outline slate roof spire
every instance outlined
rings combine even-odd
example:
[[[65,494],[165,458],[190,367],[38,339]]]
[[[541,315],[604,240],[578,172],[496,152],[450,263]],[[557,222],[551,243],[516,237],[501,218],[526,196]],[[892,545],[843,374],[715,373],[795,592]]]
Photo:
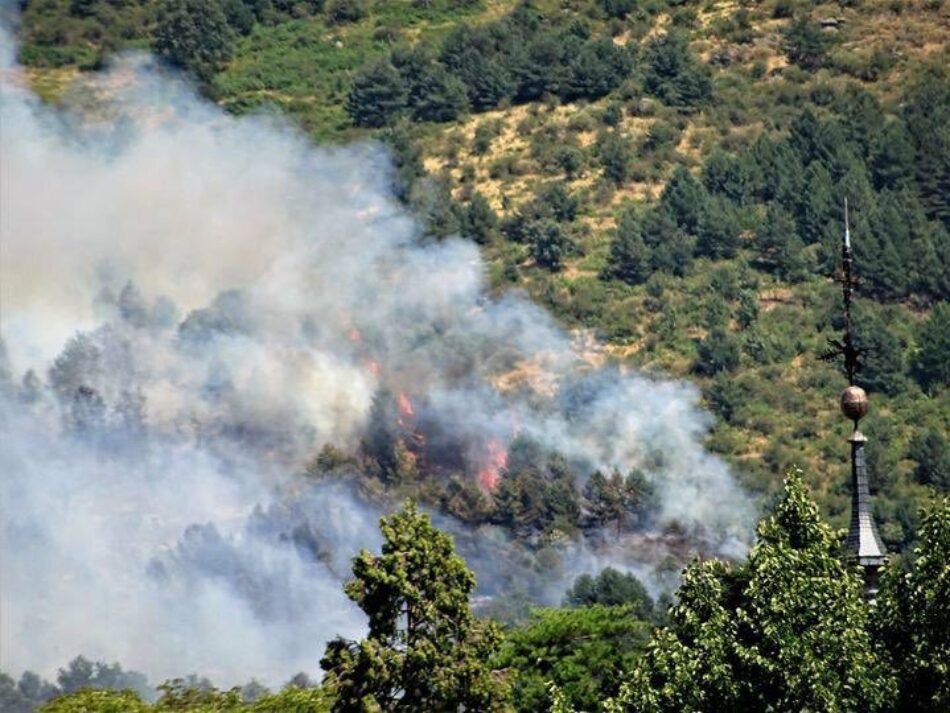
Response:
[[[863,352],[855,343],[851,310],[853,295],[858,283],[853,273],[853,257],[848,216],[848,204],[845,198],[845,228],[842,246],[842,259],[841,272],[838,278],[843,287],[845,327],[842,340],[829,340],[832,348],[825,358],[834,359],[840,356],[844,357],[844,368],[850,385],[842,392],[840,403],[842,413],[855,425],[850,439],[852,501],[850,526],[846,542],[846,550],[849,557],[864,569],[867,598],[872,601],[876,598],[879,569],[886,563],[886,551],[878,533],[871,507],[865,448],[868,439],[859,431],[859,421],[867,414],[869,406],[867,395],[863,389],[855,385],[855,375],[860,371]]]

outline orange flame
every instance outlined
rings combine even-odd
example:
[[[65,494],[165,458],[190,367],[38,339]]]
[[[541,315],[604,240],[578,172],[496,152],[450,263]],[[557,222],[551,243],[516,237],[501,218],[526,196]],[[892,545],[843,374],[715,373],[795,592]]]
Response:
[[[400,416],[404,418],[411,418],[415,416],[414,408],[411,399],[407,393],[402,392],[397,395],[397,405]]]
[[[507,467],[508,458],[508,454],[506,450],[498,440],[493,438],[488,441],[486,448],[485,464],[478,472],[476,477],[480,486],[486,490],[493,492],[498,486],[501,476],[501,471]]]
[[[364,362],[365,367],[369,372],[375,376],[380,376],[381,368],[378,362],[372,359],[366,359]]]

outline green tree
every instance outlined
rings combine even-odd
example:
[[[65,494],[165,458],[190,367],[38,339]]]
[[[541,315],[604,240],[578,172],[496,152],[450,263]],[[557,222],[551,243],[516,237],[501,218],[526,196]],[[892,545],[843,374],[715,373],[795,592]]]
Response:
[[[604,476],[599,470],[592,474],[585,486],[584,493],[591,520],[598,526],[614,525],[618,533],[630,525],[639,525],[648,512],[655,504],[655,495],[653,487],[640,471],[633,470],[625,478],[617,469],[608,476]]]
[[[703,186],[685,167],[677,166],[663,190],[660,200],[662,205],[667,208],[671,216],[682,229],[691,234],[697,234],[701,217],[705,211],[705,207],[709,198]]]
[[[647,91],[662,100],[667,105],[682,109],[693,109],[708,102],[712,95],[712,84],[708,70],[691,52],[685,36],[678,32],[669,32],[659,36],[649,42],[644,51],[645,70],[644,85]]]
[[[738,367],[740,359],[740,346],[738,340],[721,327],[714,327],[697,345],[697,357],[692,369],[697,373],[708,376],[713,376],[721,372],[732,372]]]
[[[595,578],[588,574],[577,577],[572,586],[566,593],[565,604],[574,607],[587,607],[597,605],[612,606],[628,606],[637,619],[648,621],[654,616],[654,604],[645,587],[633,574],[621,572],[611,567],[606,567]]]
[[[892,565],[884,578],[878,606],[878,631],[884,649],[888,651],[898,671],[899,693],[896,710],[906,713],[935,713],[950,710],[950,609],[947,605],[950,600],[950,499],[944,498],[924,512],[909,571],[903,572],[898,565]]]
[[[354,578],[344,586],[347,594],[365,612],[369,620],[368,637],[358,642],[339,639],[329,642],[321,666],[326,672],[325,686],[336,696],[332,711],[357,713],[368,710],[401,711],[500,710],[506,693],[493,676],[486,662],[499,643],[499,634],[493,625],[479,622],[470,611],[468,598],[475,586],[475,578],[455,549],[451,538],[433,527],[429,517],[410,502],[398,513],[382,519],[380,525],[384,540],[380,556],[363,550],[353,563]]]
[[[706,201],[697,226],[696,254],[716,259],[731,258],[735,256],[741,244],[740,226],[738,222],[735,210],[730,202],[719,196],[715,196]]]
[[[403,72],[403,76],[408,89],[408,103],[414,120],[423,121],[443,122],[455,120],[468,109],[468,100],[465,86],[459,78],[449,73],[444,67],[433,62],[428,62],[416,73],[410,76]]]
[[[512,694],[514,709],[518,711],[544,713],[550,710],[549,682],[554,682],[562,691],[569,706],[575,710],[595,711],[604,699],[617,693],[625,672],[633,665],[649,638],[649,624],[639,619],[630,607],[594,605],[573,609],[543,609],[533,611],[527,623],[508,632],[506,639],[493,662],[496,667],[508,670],[512,678]]]
[[[893,396],[898,394],[907,387],[906,368],[902,344],[886,325],[885,320],[873,313],[858,309],[856,316],[855,335],[856,346],[866,352],[856,379],[860,385],[870,391],[874,391]]]
[[[173,63],[192,72],[202,81],[207,82],[231,58],[236,37],[228,21],[220,0],[163,0],[159,6],[154,45],[159,55]]]
[[[736,156],[717,149],[708,159],[703,169],[703,183],[710,193],[723,196],[737,204],[742,204],[750,200],[753,187],[752,167],[749,159],[745,156]]]
[[[635,9],[637,3],[636,0],[600,0],[599,3],[608,17],[615,18],[624,18]]]
[[[911,442],[908,455],[917,462],[914,472],[915,479],[922,484],[931,485],[943,491],[950,491],[950,442],[944,434],[934,428],[929,428],[916,436]]]
[[[0,709],[6,713],[33,713],[34,709],[34,704],[39,702],[24,694],[18,687],[10,676],[0,672]]]
[[[376,61],[363,68],[354,78],[346,100],[346,111],[355,125],[372,128],[385,126],[390,123],[407,107],[407,88],[401,74],[387,61]]]
[[[566,100],[587,99],[596,99],[607,94],[618,86],[630,73],[632,66],[631,58],[625,49],[616,45],[607,37],[599,40],[585,42],[570,60],[568,67],[568,74],[559,94]]]
[[[899,120],[893,120],[886,124],[883,131],[876,136],[873,147],[872,169],[875,187],[879,189],[886,188],[897,188],[904,185],[913,179],[916,159],[916,151],[905,124]]]
[[[464,213],[462,223],[462,234],[480,244],[488,244],[496,234],[499,226],[498,216],[491,207],[487,199],[480,193],[476,191],[472,196]]]
[[[607,266],[604,271],[604,277],[617,279],[632,285],[640,284],[646,281],[652,273],[651,252],[643,239],[639,220],[632,210],[628,210],[621,217],[611,243]]]
[[[756,243],[760,256],[761,263],[770,271],[789,281],[799,282],[807,278],[809,271],[808,261],[804,252],[805,245],[798,235],[796,224],[791,214],[778,203],[771,203],[768,207],[765,221],[756,235]]]
[[[540,266],[555,272],[562,268],[564,258],[574,250],[574,244],[558,223],[548,219],[531,222],[527,229],[527,241],[532,247],[532,252],[536,263]]]
[[[663,271],[678,276],[685,275],[694,258],[695,246],[695,239],[679,226],[674,218],[671,209],[662,202],[645,213],[641,222],[641,231],[645,244],[652,250],[651,265],[654,270]]]
[[[929,216],[933,219],[941,221],[946,229],[950,230],[950,77],[945,68],[925,71],[906,93],[902,101],[904,118],[916,151],[915,179]]]
[[[331,25],[341,25],[356,22],[366,16],[368,9],[365,0],[332,0],[327,8],[326,13],[327,23]]]
[[[926,320],[918,327],[916,352],[913,358],[912,367],[915,378],[927,392],[936,393],[939,389],[950,386],[950,303],[943,302],[937,305]]]
[[[684,574],[676,605],[670,610],[670,626],[659,632],[636,670],[626,694],[637,713],[739,710],[788,712],[811,711],[889,711],[897,685],[885,659],[878,653],[868,629],[868,606],[864,600],[862,582],[856,570],[838,559],[839,543],[832,529],[820,519],[817,505],[810,498],[798,472],[787,477],[783,497],[770,516],[758,525],[758,539],[745,564],[733,568],[714,560],[692,564]]]
[[[814,71],[824,66],[831,43],[831,37],[823,31],[820,26],[809,17],[804,15],[797,18],[784,33],[783,48],[790,61],[806,70]]]
[[[84,689],[55,699],[41,708],[42,713],[146,713],[150,707],[142,701],[137,694],[131,691],[117,691]]]
[[[633,153],[631,142],[625,137],[617,132],[610,132],[601,137],[597,144],[597,154],[605,177],[617,186],[623,185],[629,179]]]

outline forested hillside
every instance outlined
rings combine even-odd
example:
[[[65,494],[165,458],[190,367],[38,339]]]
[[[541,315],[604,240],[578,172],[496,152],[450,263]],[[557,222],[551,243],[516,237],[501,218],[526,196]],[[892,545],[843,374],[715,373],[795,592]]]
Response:
[[[858,379],[871,393],[870,456],[882,533],[890,548],[906,548],[916,525],[916,507],[930,491],[950,489],[948,365],[950,353],[950,79],[947,72],[950,8],[938,0],[914,2],[708,2],[609,0],[516,3],[499,0],[211,0],[28,0],[23,8],[20,55],[40,92],[51,101],[67,101],[64,88],[76,73],[97,69],[114,50],[147,47],[194,75],[205,93],[233,112],[278,110],[291,116],[321,143],[373,135],[392,145],[399,167],[396,191],[423,216],[434,239],[458,232],[484,246],[495,290],[525,289],[569,326],[607,342],[590,350],[593,362],[609,360],[690,379],[699,385],[716,420],[709,444],[733,463],[743,482],[755,492],[771,493],[792,464],[804,465],[820,502],[837,526],[847,517],[845,424],[837,414],[836,397],[845,382],[836,366],[820,359],[842,322],[834,274],[847,197],[859,275],[858,334],[868,356]],[[477,521],[486,506],[449,492],[438,496],[449,511]]]
[[[22,89],[18,66],[4,100],[5,224],[17,253],[0,346],[0,424],[11,436],[1,456],[7,633],[37,635],[0,670],[0,712],[574,711],[947,711],[950,700],[950,204],[950,3],[934,0],[19,0],[18,59],[43,106]],[[845,326],[839,271],[846,202],[859,284],[853,320],[871,412],[862,421],[877,523],[889,554],[879,586],[841,553],[851,502],[848,421],[841,416],[842,365],[828,355]],[[100,74],[124,51],[151,51],[160,66],[119,62],[119,72]],[[158,77],[182,75],[223,112]],[[324,152],[367,139],[386,145],[392,163],[366,147]],[[74,314],[74,299],[92,300],[96,328]],[[110,125],[110,91],[132,107]]]

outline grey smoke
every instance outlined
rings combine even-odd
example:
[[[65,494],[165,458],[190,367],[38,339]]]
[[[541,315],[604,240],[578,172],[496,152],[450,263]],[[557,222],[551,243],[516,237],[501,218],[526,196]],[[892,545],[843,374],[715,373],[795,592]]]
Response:
[[[127,57],[82,89],[96,97],[83,112],[59,112],[36,102],[13,63],[10,38],[4,35],[0,185],[0,297],[4,354],[0,368],[0,566],[0,659],[5,670],[33,669],[48,674],[78,653],[145,671],[155,680],[196,671],[224,684],[255,678],[275,684],[301,669],[313,671],[329,637],[360,635],[363,619],[340,589],[357,549],[379,545],[375,522],[387,505],[369,502],[345,482],[311,482],[298,474],[323,445],[356,448],[380,384],[409,393],[420,412],[451,434],[470,476],[485,442],[525,434],[562,453],[580,470],[641,467],[654,482],[660,499],[659,530],[675,522],[696,548],[741,556],[755,511],[725,465],[701,446],[710,423],[691,385],[591,365],[546,313],[521,296],[488,297],[485,266],[475,245],[459,239],[427,241],[415,220],[392,198],[390,157],[376,143],[317,149],[291,127],[272,117],[230,118],[143,57]],[[440,518],[454,532],[487,591],[537,574],[536,596],[549,597],[572,573],[613,562],[649,577],[663,554],[662,538],[638,551],[564,545],[561,574],[544,574],[493,528],[472,531]]]

